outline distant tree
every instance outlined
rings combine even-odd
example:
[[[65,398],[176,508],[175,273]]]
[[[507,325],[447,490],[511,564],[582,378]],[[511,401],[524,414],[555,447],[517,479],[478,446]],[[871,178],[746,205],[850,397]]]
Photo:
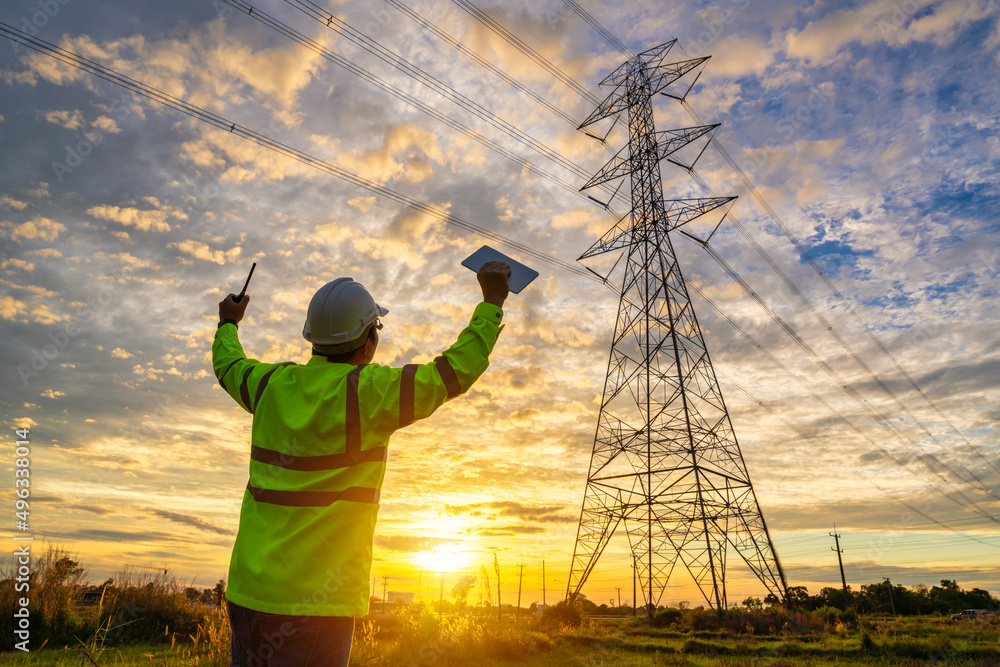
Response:
[[[221,607],[224,603],[226,586],[225,579],[220,579],[213,589],[213,601],[216,605]]]
[[[202,590],[200,598],[200,602],[207,605],[214,604],[214,589],[207,588]]]
[[[199,599],[201,595],[201,591],[193,587],[189,587],[184,590],[185,597],[191,602],[195,602]]]
[[[502,605],[501,598],[501,587],[500,568],[496,551],[494,549],[493,554],[493,567],[496,577],[497,596],[498,620],[501,618]]]
[[[748,611],[761,611],[763,608],[763,602],[759,598],[749,597],[742,602],[742,606]]]
[[[806,586],[794,586],[788,588],[788,598],[791,605],[796,608],[803,609],[807,609],[809,602],[809,595]]]
[[[464,607],[469,593],[476,581],[476,576],[468,574],[461,577],[456,583],[451,590],[451,594],[460,607]]]
[[[485,565],[481,565],[480,568],[479,577],[480,595],[482,600],[483,592],[485,590],[486,606],[492,607],[492,592],[489,569]]]

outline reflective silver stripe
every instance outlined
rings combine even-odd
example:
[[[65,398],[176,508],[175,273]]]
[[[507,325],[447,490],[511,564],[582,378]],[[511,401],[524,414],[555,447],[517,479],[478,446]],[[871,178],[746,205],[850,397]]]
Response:
[[[447,358],[442,355],[435,358],[434,361],[439,374],[444,382],[446,387],[449,399],[453,398],[462,393],[461,386],[457,376],[453,368]]]
[[[383,462],[387,460],[387,447],[378,447],[363,451],[357,456],[345,453],[309,456],[295,456],[282,452],[252,445],[251,450],[251,460],[261,463],[295,471],[308,471],[331,470],[349,467],[360,463]]]
[[[402,370],[400,384],[399,415],[399,426],[403,427],[408,425],[414,421],[415,385],[415,376],[418,366],[415,364],[406,364]]]
[[[252,486],[248,480],[247,489],[251,494],[255,501],[278,505],[296,507],[326,507],[337,501],[345,501],[375,504],[379,502],[381,492],[377,489],[364,487],[353,487],[340,491],[303,491],[260,489]]]

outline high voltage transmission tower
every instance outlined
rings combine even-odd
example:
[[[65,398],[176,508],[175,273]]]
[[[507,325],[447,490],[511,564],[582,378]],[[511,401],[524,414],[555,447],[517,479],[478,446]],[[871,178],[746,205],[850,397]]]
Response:
[[[578,259],[582,260],[616,251],[625,258],[619,307],[567,591],[572,598],[579,593],[617,528],[624,523],[649,614],[658,605],[677,562],[687,569],[710,607],[726,609],[727,548],[732,547],[771,593],[783,600],[787,598],[787,585],[751,483],[671,241],[671,231],[692,235],[681,227],[713,210],[725,216],[735,197],[676,200],[663,200],[659,163],[664,158],[690,170],[704,148],[686,165],[678,156],[681,149],[700,139],[709,142],[718,125],[655,132],[652,99],[658,92],[676,98],[669,86],[704,63],[706,58],[663,64],[673,40],[629,59],[600,83],[615,89],[581,125],[580,129],[621,112],[627,112],[629,144],[583,187],[630,176],[632,210]]]

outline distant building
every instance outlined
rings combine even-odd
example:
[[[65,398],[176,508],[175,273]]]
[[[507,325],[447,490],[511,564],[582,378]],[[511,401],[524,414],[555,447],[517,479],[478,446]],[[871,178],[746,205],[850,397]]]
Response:
[[[387,603],[392,604],[398,601],[400,601],[405,604],[412,604],[414,595],[414,592],[396,591],[387,591]]]

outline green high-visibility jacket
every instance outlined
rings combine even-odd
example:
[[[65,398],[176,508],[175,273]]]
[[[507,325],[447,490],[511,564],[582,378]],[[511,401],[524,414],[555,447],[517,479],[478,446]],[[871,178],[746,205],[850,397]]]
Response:
[[[484,372],[501,327],[502,308],[481,302],[455,343],[431,363],[394,368],[377,364],[358,366],[333,362],[316,354],[305,364],[261,362],[245,357],[235,324],[227,323],[218,328],[212,348],[214,372],[222,387],[241,407],[253,414],[249,479],[242,501],[239,528],[232,553],[226,597],[235,604],[267,613],[319,616],[359,616],[368,613],[373,539],[390,435],[396,430],[433,413],[444,402],[465,392]]]

